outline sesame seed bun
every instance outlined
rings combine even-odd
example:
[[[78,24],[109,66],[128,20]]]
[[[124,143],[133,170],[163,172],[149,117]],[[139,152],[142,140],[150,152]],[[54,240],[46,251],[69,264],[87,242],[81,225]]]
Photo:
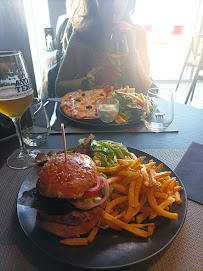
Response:
[[[90,157],[84,154],[75,153],[67,155],[67,162],[65,162],[65,157],[64,152],[56,156],[46,163],[43,167],[39,173],[37,182],[36,186],[40,194],[47,197],[66,198],[80,198],[87,189],[93,185],[97,177],[97,170],[96,166],[93,161]]]

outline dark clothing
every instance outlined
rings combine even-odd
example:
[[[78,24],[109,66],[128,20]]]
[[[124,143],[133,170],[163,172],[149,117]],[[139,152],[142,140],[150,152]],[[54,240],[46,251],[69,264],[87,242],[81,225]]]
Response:
[[[10,135],[15,134],[16,130],[15,131],[15,127],[11,119],[8,117],[0,113],[0,139],[1,139]]]

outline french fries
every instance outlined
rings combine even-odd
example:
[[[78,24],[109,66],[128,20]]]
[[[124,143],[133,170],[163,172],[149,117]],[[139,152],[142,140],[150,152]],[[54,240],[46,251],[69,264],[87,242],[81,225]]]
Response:
[[[88,243],[92,243],[95,237],[98,232],[98,227],[94,227],[89,234],[87,238],[88,242]]]
[[[160,172],[163,168],[163,163],[158,165],[152,160],[145,164],[143,162],[146,157],[137,157],[133,154],[130,159],[118,159],[118,165],[115,167],[97,167],[98,172],[105,173],[108,177],[108,181],[109,185],[113,186],[114,190],[107,202],[100,222],[104,229],[111,228],[118,231],[125,230],[140,237],[145,238],[153,234],[155,228],[155,224],[152,219],[158,216],[162,216],[171,219],[178,220],[178,214],[170,212],[170,208],[175,201],[178,205],[182,203],[180,192],[182,188],[177,181],[175,177],[170,177],[171,171]],[[86,238],[69,238],[61,241],[62,244],[75,245],[87,245],[93,241],[98,231],[98,227],[94,227]],[[148,221],[143,223],[147,219]]]
[[[98,227],[94,227],[90,232],[88,236],[87,237],[79,238],[70,238],[64,239],[59,242],[62,244],[75,246],[79,246],[88,245],[90,243],[92,243],[98,231]]]
[[[64,239],[59,242],[62,244],[75,246],[79,246],[88,245],[88,241],[87,238],[67,238],[69,239]]]
[[[158,216],[163,216],[170,219],[178,220],[178,214],[170,212],[170,208],[174,202],[181,204],[180,192],[182,188],[177,182],[175,177],[170,177],[171,172],[167,171],[161,172],[163,166],[163,162],[156,167],[156,163],[152,160],[145,164],[142,163],[146,157],[134,157],[134,159],[118,159],[118,165],[115,170],[110,169],[109,174],[108,182],[114,187],[114,191],[111,195],[110,200],[106,206],[103,215],[103,223],[107,226],[119,231],[123,229],[128,231],[134,234],[145,238],[153,234],[155,227],[155,223],[150,223],[140,224],[146,219],[151,220]],[[103,172],[108,175],[108,169]],[[100,167],[98,172],[102,172]]]

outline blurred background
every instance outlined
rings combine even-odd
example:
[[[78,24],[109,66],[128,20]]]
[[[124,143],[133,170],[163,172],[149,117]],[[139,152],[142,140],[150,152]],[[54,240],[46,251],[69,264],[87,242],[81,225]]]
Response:
[[[141,24],[145,29],[147,34],[148,48],[151,76],[157,85],[169,86],[175,90],[192,38],[196,34],[203,35],[203,4],[201,0],[135,0],[135,13],[133,17],[134,23]],[[43,75],[46,71],[44,66],[48,58],[52,59],[54,54],[51,47],[51,43],[64,19],[70,16],[70,11],[65,4],[65,0],[1,0],[0,11],[0,50],[19,50],[23,53],[31,78],[35,91],[35,96],[37,96],[37,92],[42,86],[42,79]],[[186,97],[191,83],[190,69],[186,69],[182,78],[181,83],[176,93],[176,101],[184,103]],[[190,105],[200,108],[203,108],[203,93],[201,90],[203,83],[198,82],[195,90],[194,97]],[[54,64],[50,60],[50,65]]]

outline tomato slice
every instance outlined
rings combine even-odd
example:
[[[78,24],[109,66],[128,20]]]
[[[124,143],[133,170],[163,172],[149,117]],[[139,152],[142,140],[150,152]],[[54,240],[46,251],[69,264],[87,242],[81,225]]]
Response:
[[[107,97],[109,97],[110,93],[114,91],[114,87],[109,85],[106,85],[103,89],[106,94]]]
[[[85,191],[81,198],[81,199],[85,199],[90,198],[96,196],[99,192],[102,186],[102,183],[98,175],[97,180],[97,182],[95,186],[90,187],[89,189]]]
[[[126,87],[126,93],[130,93],[130,90],[128,84]]]
[[[142,109],[144,106],[144,104],[139,101],[136,102],[136,103],[139,108],[141,107]]]
[[[136,106],[140,109],[143,109],[143,107],[139,105]]]

